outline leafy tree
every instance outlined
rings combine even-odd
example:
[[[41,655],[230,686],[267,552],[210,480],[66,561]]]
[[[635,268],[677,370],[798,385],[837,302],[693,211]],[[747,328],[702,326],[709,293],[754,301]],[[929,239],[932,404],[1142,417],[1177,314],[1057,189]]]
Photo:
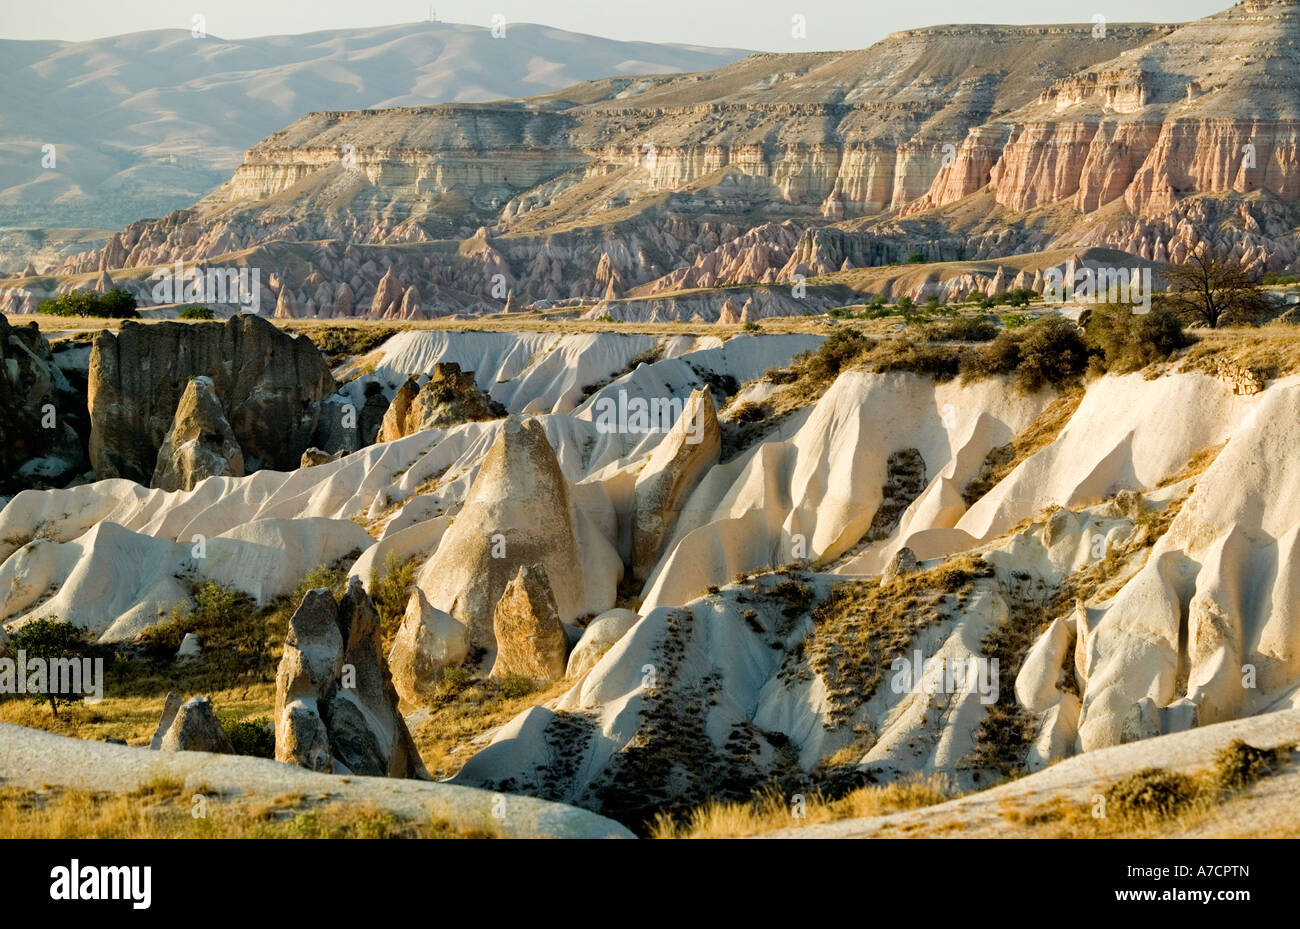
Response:
[[[184,308],[178,318],[188,320],[210,320],[214,318],[214,314],[211,308],[199,305],[192,305]]]
[[[1166,272],[1167,288],[1163,303],[1173,312],[1201,323],[1212,329],[1224,324],[1257,322],[1270,308],[1269,300],[1248,271],[1240,264],[1217,259],[1202,242],[1188,256],[1184,262],[1174,265]]]
[[[109,318],[120,319],[131,319],[138,318],[136,299],[126,291],[121,289],[113,289],[104,294],[98,301],[99,315]]]
[[[138,318],[136,299],[123,289],[114,289],[101,296],[89,291],[74,291],[43,301],[38,308],[38,312],[59,316],[70,317]]]
[[[1026,288],[1019,288],[1008,292],[1005,296],[1007,305],[1014,307],[1023,308],[1028,306],[1031,300],[1036,294],[1032,289]]]
[[[67,682],[53,672],[52,660],[69,659],[79,660],[90,655],[91,648],[83,630],[71,624],[52,618],[40,618],[25,624],[11,636],[10,652],[22,650],[29,661],[34,658],[43,660],[47,666],[46,693],[32,695],[33,699],[49,702],[53,715],[56,720],[58,704],[72,704],[82,699],[83,694],[58,689],[58,685]],[[22,674],[26,673],[24,668],[18,667],[17,673]]]

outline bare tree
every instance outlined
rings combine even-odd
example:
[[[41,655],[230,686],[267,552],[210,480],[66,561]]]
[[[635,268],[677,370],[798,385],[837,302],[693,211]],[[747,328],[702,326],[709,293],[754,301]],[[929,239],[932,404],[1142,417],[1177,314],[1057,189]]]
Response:
[[[1166,273],[1167,287],[1165,302],[1169,309],[1180,315],[1202,323],[1212,329],[1226,323],[1247,323],[1257,321],[1270,307],[1269,300],[1250,273],[1239,264],[1227,262],[1215,258],[1203,242],[1191,251],[1183,263],[1173,265]]]

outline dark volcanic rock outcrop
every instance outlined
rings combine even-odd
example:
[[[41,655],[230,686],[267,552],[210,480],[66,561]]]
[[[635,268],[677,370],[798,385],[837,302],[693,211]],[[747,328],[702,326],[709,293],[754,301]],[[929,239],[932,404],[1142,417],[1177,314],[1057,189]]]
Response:
[[[146,483],[154,472],[158,452],[171,426],[182,395],[193,376],[208,376],[243,453],[246,468],[297,469],[303,451],[313,445],[322,401],[335,390],[335,382],[319,350],[306,338],[289,336],[262,318],[242,314],[222,323],[198,324],[164,323],[148,326],[127,321],[117,334],[105,331],[97,336],[91,357],[88,393],[91,423],[90,461],[101,478],[123,477]]]

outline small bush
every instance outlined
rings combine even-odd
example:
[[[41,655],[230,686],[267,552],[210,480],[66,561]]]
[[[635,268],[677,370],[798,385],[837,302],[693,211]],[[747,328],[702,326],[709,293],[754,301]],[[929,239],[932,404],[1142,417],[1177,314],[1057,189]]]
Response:
[[[1190,805],[1197,795],[1196,782],[1186,775],[1151,766],[1111,784],[1104,793],[1106,809],[1122,817],[1154,817],[1161,818],[1174,815]]]
[[[262,717],[240,721],[226,714],[219,714],[219,720],[236,754],[265,758],[273,758],[275,752],[274,731],[268,718]]]
[[[853,330],[839,330],[825,339],[815,352],[802,355],[797,360],[804,374],[817,382],[831,382],[843,371],[847,369],[870,353],[876,343]]]
[[[1078,380],[1087,370],[1091,353],[1079,328],[1071,320],[1058,316],[1047,316],[1017,330],[1003,331],[993,341],[963,357],[961,368],[962,379],[971,380],[985,377],[1010,375],[1016,388],[1032,393],[1047,386],[1059,386]]]
[[[444,670],[440,683],[443,690],[452,693],[457,693],[471,684],[474,679],[473,674],[461,666],[452,666]]]
[[[746,332],[756,332],[761,331],[761,327],[758,323],[751,320],[744,323],[741,329]]]
[[[1032,299],[1037,295],[1032,289],[1026,288],[1020,288],[1008,292],[1005,296],[1005,301],[1007,305],[1020,308],[1027,307]]]
[[[928,376],[937,381],[947,381],[957,376],[960,368],[960,353],[951,346],[932,344],[907,338],[882,343],[871,359],[873,369],[880,372],[911,372]]]
[[[771,589],[771,595],[785,601],[788,609],[803,610],[811,603],[814,597],[814,591],[809,585],[793,579],[784,579]]]
[[[381,578],[377,572],[371,572],[369,590],[380,619],[380,628],[386,632],[397,627],[403,618],[415,579],[417,561],[414,556],[404,560],[390,551],[385,560],[385,573]]]
[[[926,333],[927,338],[931,341],[987,342],[996,338],[999,331],[996,325],[985,316],[965,316],[953,319],[949,322],[933,325]]]
[[[769,416],[769,411],[765,404],[744,401],[736,405],[731,412],[731,418],[734,422],[743,423],[761,422]]]
[[[235,624],[241,619],[244,612],[253,605],[250,597],[240,592],[223,586],[215,581],[207,581],[194,594],[199,616],[204,625],[230,626]]]
[[[1194,341],[1185,331],[1181,318],[1169,311],[1160,307],[1146,314],[1134,314],[1131,307],[1124,305],[1098,305],[1088,316],[1085,327],[1087,343],[1100,355],[1099,365],[1105,370],[1120,374],[1137,370],[1156,362],[1165,360]]]
[[[298,586],[291,598],[295,605],[300,603],[307,593],[312,590],[324,588],[330,590],[331,594],[337,599],[341,598],[345,592],[348,578],[347,572],[321,565],[308,572]]]
[[[212,320],[214,316],[213,310],[209,307],[197,305],[192,305],[184,308],[179,315],[179,319],[190,320]]]
[[[1222,790],[1235,791],[1244,789],[1259,780],[1276,772],[1279,767],[1289,761],[1289,752],[1286,748],[1264,749],[1256,748],[1238,739],[1231,742],[1214,754],[1213,780]]]
[[[537,689],[535,683],[529,678],[515,674],[507,674],[494,679],[497,691],[504,697],[508,699],[516,699],[527,695]]]

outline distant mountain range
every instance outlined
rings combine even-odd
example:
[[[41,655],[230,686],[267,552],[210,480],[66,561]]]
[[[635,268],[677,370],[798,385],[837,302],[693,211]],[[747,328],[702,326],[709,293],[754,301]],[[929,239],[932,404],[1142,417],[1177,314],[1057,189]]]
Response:
[[[692,71],[714,68],[745,56],[746,51],[618,41],[531,24],[509,24],[502,39],[483,27],[432,22],[246,39],[196,38],[184,30],[148,31],[83,42],[0,40],[0,226],[113,228],[188,205],[230,177],[250,145],[311,111],[409,106],[441,102],[478,102],[543,93],[599,77]],[[53,145],[54,167],[50,167],[46,145]]]

